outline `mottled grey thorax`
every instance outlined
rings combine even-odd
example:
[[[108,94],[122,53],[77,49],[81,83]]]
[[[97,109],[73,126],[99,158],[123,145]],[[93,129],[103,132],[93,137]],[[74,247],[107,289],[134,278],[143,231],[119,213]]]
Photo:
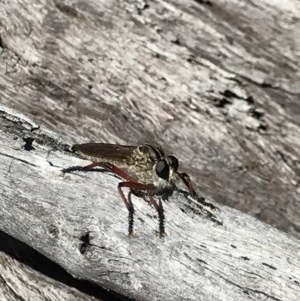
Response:
[[[164,155],[163,151],[157,146],[152,145],[148,144],[139,145],[133,152],[131,165],[127,167],[130,174],[135,174],[135,178],[136,178],[138,182],[146,184],[153,184],[153,167]]]

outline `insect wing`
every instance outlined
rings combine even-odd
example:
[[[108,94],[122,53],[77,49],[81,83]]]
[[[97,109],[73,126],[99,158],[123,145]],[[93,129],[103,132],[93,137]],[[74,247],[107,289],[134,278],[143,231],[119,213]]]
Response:
[[[93,161],[97,161],[105,159],[105,161],[120,161],[122,162],[129,161],[136,146],[131,146],[114,144],[96,143],[89,143],[85,144],[75,144],[72,148],[73,151],[81,156],[81,157],[89,159]]]

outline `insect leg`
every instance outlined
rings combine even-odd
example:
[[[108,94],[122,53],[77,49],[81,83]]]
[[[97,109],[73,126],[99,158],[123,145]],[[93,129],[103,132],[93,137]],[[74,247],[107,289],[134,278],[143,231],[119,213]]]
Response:
[[[74,166],[67,168],[63,169],[62,172],[67,173],[77,171],[89,171],[93,169],[95,167],[99,166],[105,168],[106,168],[105,164],[107,164],[104,162],[94,162],[86,166]]]
[[[94,168],[95,167],[99,166],[109,170],[124,179],[128,181],[132,181],[132,182],[136,181],[132,178],[125,172],[114,165],[108,162],[94,162],[84,167],[83,170],[90,170]],[[131,190],[129,193],[127,199],[126,198],[119,183],[118,188],[119,193],[123,200],[129,212],[128,219],[129,224],[128,225],[128,234],[129,236],[133,236],[134,213],[134,207],[131,198]]]
[[[95,162],[83,167],[77,166],[71,167],[63,170],[63,172],[84,171],[89,171],[94,170],[92,169],[99,166],[101,167],[109,170],[115,174],[128,181],[130,181],[134,182],[135,180],[132,178],[125,172],[114,165],[108,162]],[[119,184],[118,189],[119,193],[123,200],[128,210],[129,214],[128,219],[129,221],[128,232],[130,236],[133,235],[134,212],[134,209],[133,204],[131,198],[131,191],[129,192],[128,197],[127,199],[121,189],[121,187]]]
[[[128,226],[128,230],[129,236],[133,236],[134,235],[133,231],[134,217],[134,212],[135,212],[131,198],[132,191],[130,190],[128,194],[128,196],[127,198],[130,208],[128,209],[129,213],[128,218],[129,225]]]
[[[132,177],[122,170],[114,165],[108,162],[94,162],[90,164],[82,167],[80,166],[76,166],[67,168],[62,170],[65,173],[76,171],[90,171],[94,169],[92,168],[98,167],[98,166],[103,168],[109,170],[120,177],[126,180],[126,181],[130,181],[134,182],[136,180],[132,178]]]
[[[82,168],[84,169],[81,170],[90,170],[94,168],[95,167],[99,166],[109,170],[120,177],[128,181],[136,181],[133,178],[121,169],[114,165],[108,162],[94,162],[90,164]]]
[[[201,197],[199,197],[193,187],[192,182],[188,174],[184,173],[178,173],[179,176],[184,183],[187,187],[189,190],[189,194],[190,192],[191,196],[195,198],[203,205],[210,207],[210,209],[216,209],[216,207],[212,204],[205,201],[205,198]]]
[[[109,170],[122,178],[126,180],[126,182],[120,182],[118,185],[118,189],[119,193],[123,200],[128,210],[129,214],[129,224],[128,228],[129,232],[129,235],[133,235],[134,212],[134,208],[131,199],[131,191],[129,194],[127,199],[122,191],[122,187],[126,187],[137,190],[142,190],[146,192],[152,205],[154,206],[158,213],[159,221],[159,233],[161,238],[165,235],[164,224],[164,212],[163,207],[161,202],[157,203],[153,196],[151,192],[155,190],[155,186],[151,184],[145,184],[139,183],[129,175],[125,172],[116,166],[108,162],[95,162],[83,167],[73,167],[63,170],[63,172],[82,171],[88,171],[94,168],[99,166]]]
[[[164,222],[164,212],[163,207],[161,202],[157,203],[157,202],[153,197],[152,193],[151,193],[155,188],[155,186],[151,184],[144,184],[136,182],[128,181],[130,182],[123,182],[119,183],[118,188],[121,195],[123,199],[123,201],[125,197],[121,189],[123,187],[127,187],[133,189],[146,191],[147,194],[152,205],[154,206],[158,213],[159,221],[159,234],[161,238],[165,235]]]
[[[129,198],[126,198],[121,188],[122,188],[123,185],[121,184],[128,182],[120,182],[118,185],[118,189],[119,193],[125,204],[129,213],[128,218],[129,223],[128,226],[128,234],[129,236],[133,236],[133,232],[134,214],[134,209],[133,204],[131,198],[131,192],[129,192],[128,197]]]
[[[162,203],[162,202],[163,201],[159,200],[160,211],[159,212],[159,223],[160,233],[160,237],[164,237],[166,235],[164,225],[165,218],[164,213],[164,209]]]
[[[62,170],[63,173],[68,173],[76,171],[82,171],[83,169],[83,167],[81,166],[71,166],[73,167],[69,167]]]

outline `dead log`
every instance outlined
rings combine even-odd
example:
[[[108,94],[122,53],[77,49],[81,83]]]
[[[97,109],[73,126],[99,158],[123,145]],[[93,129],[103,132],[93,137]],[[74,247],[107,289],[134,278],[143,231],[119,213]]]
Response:
[[[101,287],[136,300],[297,300],[300,292],[299,247],[299,240],[230,207],[220,206],[220,212],[214,213],[223,223],[218,224],[205,216],[196,201],[179,190],[164,203],[166,219],[167,237],[161,239],[157,235],[157,218],[155,210],[142,199],[133,196],[136,211],[135,228],[137,235],[133,237],[127,237],[127,211],[116,189],[120,180],[109,174],[101,172],[68,174],[64,176],[61,171],[65,167],[85,164],[85,161],[75,157],[64,151],[66,146],[56,141],[54,136],[37,127],[33,122],[2,108],[1,113],[1,129],[0,162],[3,171],[0,176],[1,187],[0,230],[25,243],[59,265],[75,278],[82,279],[95,283]]]
[[[300,176],[299,81],[299,44],[296,37],[300,36],[299,15],[300,9],[298,1],[266,3],[260,0],[237,2],[180,0],[150,1],[53,1],[39,0],[37,5],[33,5],[31,0],[15,0],[1,4],[0,98],[2,103],[28,114],[37,122],[75,142],[90,141],[130,144],[152,140],[169,147],[180,157],[186,169],[200,183],[202,192],[222,203],[249,213],[299,238],[300,225],[299,190]]]
[[[46,300],[57,301],[61,300],[80,301],[100,300],[107,300],[108,294],[112,300],[117,300],[113,295],[95,285],[75,279],[58,265],[57,265],[27,245],[18,241],[0,230],[0,299],[4,301],[35,300]]]
[[[38,125],[52,130],[51,138],[38,139],[40,145],[46,144],[49,150],[57,146],[59,138],[63,138],[65,144],[84,141],[101,141],[131,144],[148,140],[171,146],[203,193],[222,203],[238,208],[299,238],[300,131],[299,126],[299,44],[296,39],[300,34],[299,17],[300,7],[297,1],[266,3],[261,0],[232,2],[217,1],[108,1],[45,1],[14,0],[0,3],[0,102],[30,116]],[[26,132],[27,142],[30,146],[31,133]],[[78,179],[77,173],[68,178]],[[21,139],[16,145],[26,144]],[[124,222],[124,213],[118,222]],[[0,286],[5,292],[9,286]],[[89,179],[95,175],[83,175]]]

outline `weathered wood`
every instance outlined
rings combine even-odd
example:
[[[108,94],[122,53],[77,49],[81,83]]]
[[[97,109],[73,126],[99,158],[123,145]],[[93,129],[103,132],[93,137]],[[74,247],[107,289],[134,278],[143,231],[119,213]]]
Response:
[[[245,211],[275,226],[300,238],[299,176],[300,155],[299,102],[300,4],[297,0],[281,1],[182,1],[175,0],[149,1],[91,1],[10,0],[0,2],[0,103],[8,105],[31,116],[35,122],[61,134],[66,143],[85,141],[99,141],[133,143],[143,140],[156,140],[162,144],[171,146],[186,168],[193,176],[202,192],[221,202]],[[57,137],[54,133],[54,146]]]
[[[64,279],[54,280],[53,275],[52,277],[48,277],[32,268],[0,251],[0,300],[5,301],[44,300],[59,301],[63,300],[78,301],[91,301],[96,299],[75,289],[63,283]],[[2,244],[8,242],[8,240],[2,241],[4,240],[3,235],[0,234],[1,241],[0,246],[0,250],[2,250]],[[37,260],[37,256],[31,258],[32,263]],[[13,246],[14,249],[17,246]],[[45,267],[49,269],[49,266]],[[70,276],[66,278],[72,278]]]
[[[219,225],[204,217],[196,202],[181,192],[177,192],[164,203],[168,236],[162,239],[157,237],[157,223],[156,212],[143,200],[133,197],[136,210],[135,228],[137,235],[133,238],[127,236],[127,211],[116,189],[119,180],[112,175],[102,172],[80,173],[62,175],[61,169],[69,166],[86,164],[85,162],[62,151],[64,146],[57,143],[42,129],[34,129],[37,126],[29,121],[25,122],[10,113],[5,113],[2,109],[0,137],[2,142],[0,146],[0,163],[3,171],[0,175],[1,188],[0,229],[12,236],[22,241],[60,265],[74,277],[91,281],[100,286],[137,300],[297,300],[300,293],[300,283],[299,240],[236,210],[221,206],[216,215],[223,220],[223,225]],[[23,137],[29,135],[34,139],[31,150],[24,149]]]
[[[191,174],[197,179],[203,192],[221,202],[250,213],[271,224],[298,237],[300,232],[299,173],[300,168],[299,89],[300,74],[299,69],[300,3],[295,0],[283,1],[192,1],[167,0],[159,1],[75,1],[25,0],[13,0],[0,3],[1,24],[0,89],[1,102],[31,115],[38,122],[68,137],[74,142],[89,141],[133,143],[143,140],[155,140],[173,148]]]

